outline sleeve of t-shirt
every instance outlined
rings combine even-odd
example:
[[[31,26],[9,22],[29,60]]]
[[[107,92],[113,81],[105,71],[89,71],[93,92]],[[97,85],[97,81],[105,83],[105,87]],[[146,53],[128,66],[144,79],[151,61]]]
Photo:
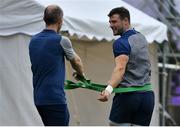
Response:
[[[66,59],[69,60],[73,59],[74,58],[76,54],[72,46],[72,44],[70,40],[66,37],[62,36],[62,38],[60,42],[60,44],[62,47],[65,53]]]
[[[131,49],[129,43],[126,41],[122,42],[124,41],[116,40],[113,45],[113,49],[114,57],[116,57],[120,55],[128,55],[129,57]]]

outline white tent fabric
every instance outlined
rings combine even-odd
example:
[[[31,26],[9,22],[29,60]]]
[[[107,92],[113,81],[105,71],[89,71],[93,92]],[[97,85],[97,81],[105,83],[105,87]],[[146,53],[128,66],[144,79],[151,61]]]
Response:
[[[0,35],[0,100],[1,104],[0,113],[0,126],[5,125],[3,126],[12,125],[42,125],[42,123],[33,103],[32,77],[30,68],[30,64],[28,52],[28,46],[30,38],[31,37],[23,34],[18,34],[10,36],[2,37]]]
[[[42,29],[44,25],[42,21],[43,11],[46,6],[50,4],[58,4],[64,11],[64,22],[62,30],[67,31],[72,35],[76,34],[80,38],[84,35],[90,39],[95,38],[99,40],[105,39],[109,41],[113,39],[112,32],[108,26],[108,19],[107,15],[110,10],[115,7],[123,6],[129,9],[131,14],[132,27],[134,27],[145,35],[149,43],[154,41],[154,40],[160,43],[164,40],[168,40],[166,35],[167,31],[167,27],[163,24],[131,6],[120,0],[105,0],[107,1],[99,0],[42,0],[22,0],[24,1],[16,0],[2,0],[0,7],[1,10],[0,15],[0,29],[0,35],[6,36],[18,33],[24,33],[28,35],[33,35]]]
[[[161,43],[162,41],[167,39],[167,27],[161,23],[123,2],[119,0],[53,0],[0,0],[0,60],[0,99],[1,103],[0,114],[0,125],[42,125],[42,122],[33,104],[32,89],[32,77],[28,52],[29,41],[31,36],[41,31],[45,27],[42,19],[44,8],[49,4],[58,4],[64,11],[64,22],[62,30],[67,31],[72,35],[76,35],[80,38],[84,36],[88,37],[90,39],[95,38],[99,40],[105,39],[109,41],[113,39],[112,33],[108,26],[108,19],[107,14],[113,7],[124,6],[131,10],[132,21],[132,25],[141,32],[144,33],[150,43],[155,40]],[[110,61],[112,59],[109,54],[111,45],[110,43],[102,44],[97,41],[89,43],[85,43],[80,39],[75,41],[80,42],[82,43],[75,43],[79,52],[84,59],[90,77],[97,81],[97,77],[94,72],[90,73],[94,67],[92,62],[96,60],[96,74],[100,76],[101,75],[101,82],[106,82],[106,77],[110,76],[112,64]],[[92,100],[96,107],[101,107],[102,109],[97,109],[91,113],[99,111],[97,117],[92,118],[91,114],[87,115],[88,120],[83,116],[81,116],[83,125],[102,125],[108,125],[108,121],[102,120],[104,116],[107,118],[108,112],[102,112],[106,109],[105,104],[99,103],[96,100]],[[96,97],[95,95],[86,94],[87,92],[82,97]],[[157,84],[157,76],[153,74],[153,81]],[[91,112],[91,106],[91,102],[88,102],[88,111]],[[156,63],[156,55],[153,55],[154,67]],[[101,51],[108,54],[99,54]],[[77,118],[76,116],[72,116],[72,118]],[[91,123],[95,121],[100,123]],[[71,124],[75,126],[80,124]],[[80,114],[84,111],[81,109]],[[108,71],[104,69],[108,67]],[[105,71],[106,75],[102,75]],[[110,103],[108,103],[108,107],[110,107]],[[99,70],[101,67],[103,71]],[[102,116],[101,120],[98,119]]]

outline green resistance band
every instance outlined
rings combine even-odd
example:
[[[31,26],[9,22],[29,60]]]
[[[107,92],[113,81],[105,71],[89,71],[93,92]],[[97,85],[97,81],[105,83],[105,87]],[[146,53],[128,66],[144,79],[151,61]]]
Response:
[[[65,90],[69,90],[79,88],[83,88],[97,91],[102,92],[107,86],[108,85],[96,84],[98,83],[93,83],[89,80],[88,80],[83,77],[78,78],[81,80],[77,82],[74,82],[70,80],[66,80],[65,83],[65,87],[64,85]],[[121,87],[115,88],[113,89],[113,93],[125,93],[129,92],[142,91],[151,91],[152,89],[152,87],[150,83],[148,84],[143,85],[145,86],[137,86],[125,87]]]

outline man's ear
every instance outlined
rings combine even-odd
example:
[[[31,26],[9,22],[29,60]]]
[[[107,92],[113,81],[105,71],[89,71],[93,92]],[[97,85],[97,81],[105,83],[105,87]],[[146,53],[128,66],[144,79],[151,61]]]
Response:
[[[61,18],[61,26],[63,24],[63,20]]]
[[[63,21],[63,19],[59,19],[58,24],[62,25]]]
[[[123,20],[126,24],[127,21],[129,24],[128,18],[126,16]]]
[[[123,23],[125,26],[129,25],[129,21],[127,17],[123,19]]]

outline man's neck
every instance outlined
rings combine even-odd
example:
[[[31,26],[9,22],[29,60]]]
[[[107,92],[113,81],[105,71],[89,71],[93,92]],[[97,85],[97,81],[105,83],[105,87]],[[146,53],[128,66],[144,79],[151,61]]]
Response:
[[[57,26],[55,25],[48,25],[50,26],[46,26],[46,29],[55,31],[56,33],[57,31]]]
[[[131,26],[127,26],[125,29],[125,32],[133,28]]]
[[[129,26],[125,28],[122,34],[120,34],[121,36],[128,31],[132,29],[131,26]]]

